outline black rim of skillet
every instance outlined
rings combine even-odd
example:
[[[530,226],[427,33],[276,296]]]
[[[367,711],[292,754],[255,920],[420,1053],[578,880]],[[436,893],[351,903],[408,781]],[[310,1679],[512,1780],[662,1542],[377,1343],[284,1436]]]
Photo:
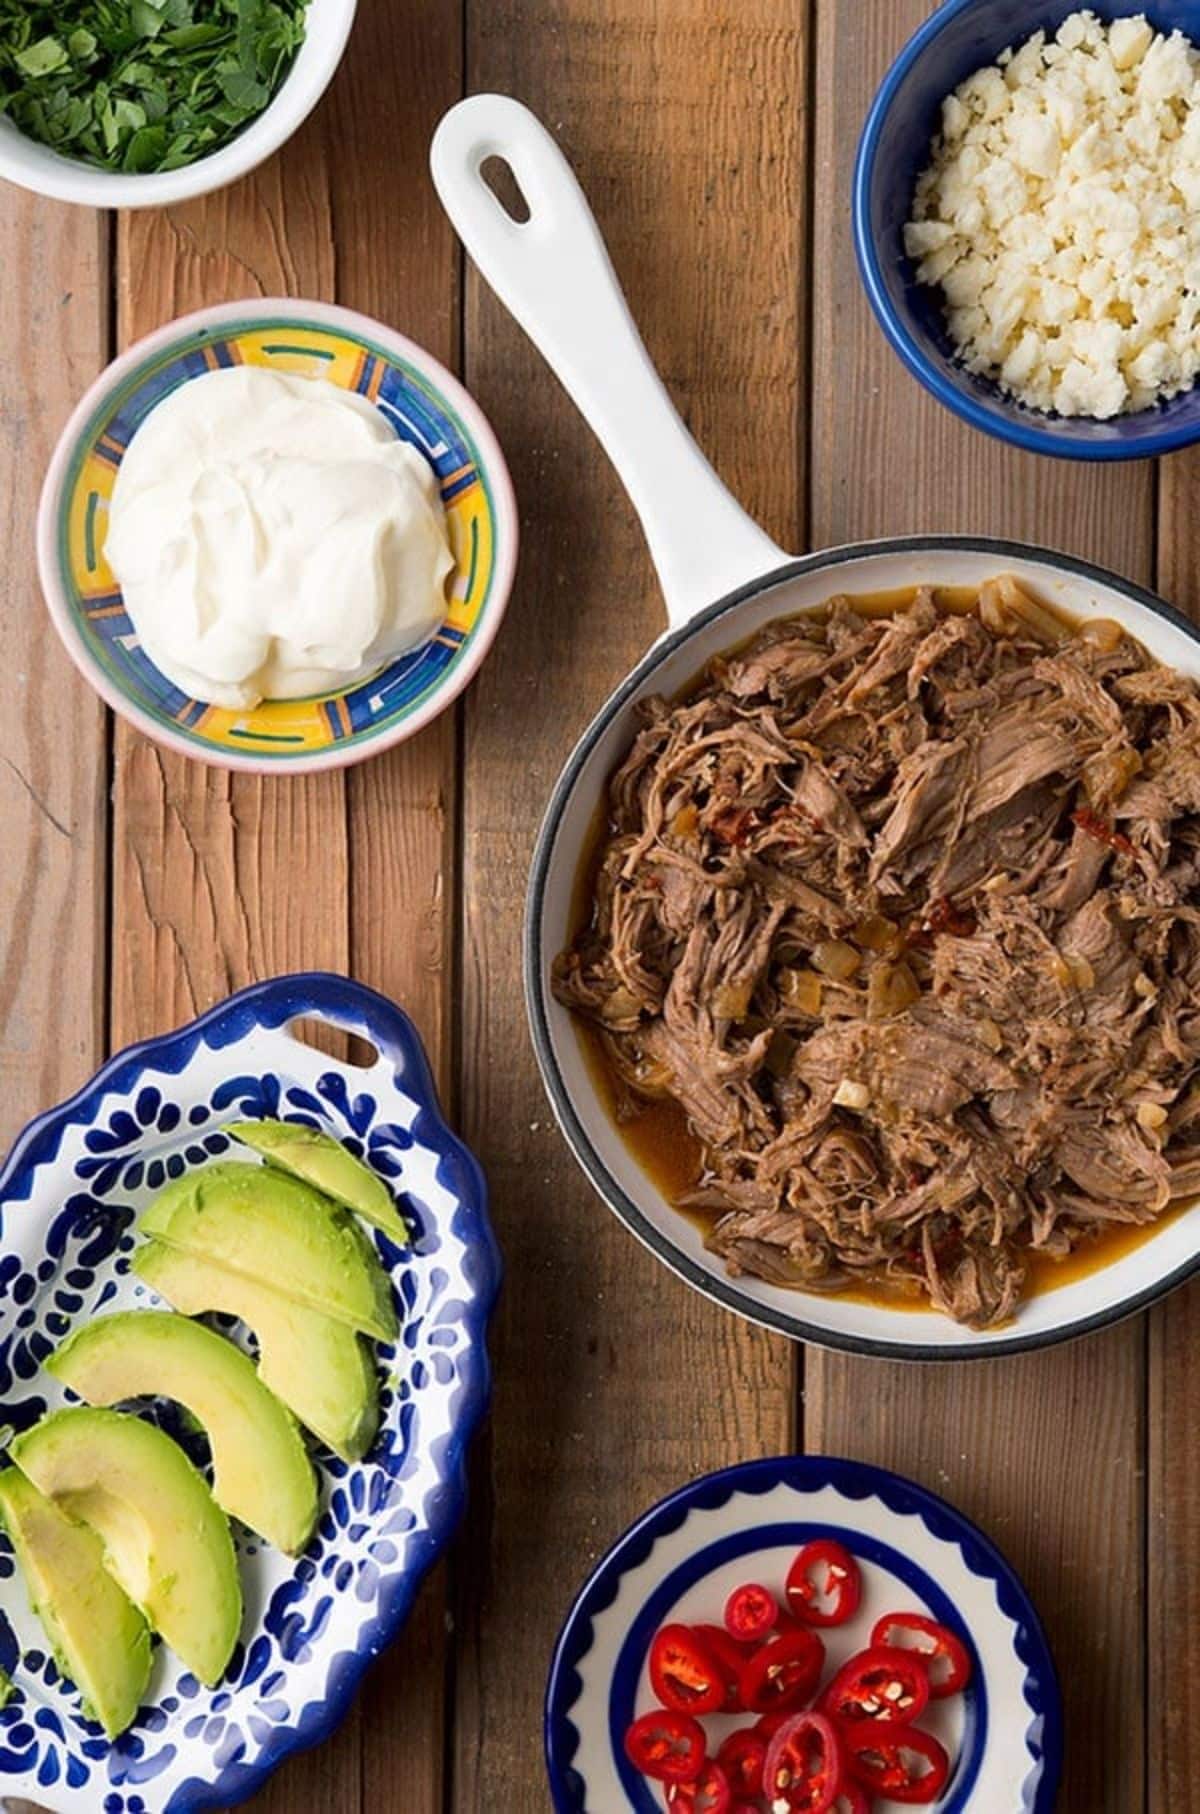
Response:
[[[722,597],[688,623],[660,638],[613,692],[586,729],[559,775],[540,828],[532,862],[524,928],[524,984],[532,1039],[543,1082],[560,1129],[596,1192],[632,1233],[685,1282],[731,1311],[788,1337],[821,1347],[881,1358],[917,1361],[975,1361],[1048,1347],[1105,1328],[1148,1307],[1200,1270],[1200,1250],[1142,1291],[1106,1309],[1047,1330],[966,1345],[899,1342],[845,1334],[811,1324],[801,1315],[778,1310],[742,1292],[730,1277],[714,1275],[699,1266],[649,1220],[608,1169],[566,1087],[550,1039],[540,925],[561,817],[584,766],[616,714],[641,691],[654,669],[697,634],[756,596],[802,574],[838,567],[872,555],[935,552],[975,553],[1038,563],[1084,581],[1109,587],[1200,643],[1200,626],[1150,590],[1085,560],[1010,539],[951,535],[917,535],[860,542],[795,558]]]

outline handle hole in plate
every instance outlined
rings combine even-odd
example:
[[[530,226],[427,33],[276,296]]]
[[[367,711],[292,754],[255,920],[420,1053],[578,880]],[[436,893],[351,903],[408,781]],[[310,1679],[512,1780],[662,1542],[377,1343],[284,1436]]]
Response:
[[[484,182],[498,201],[504,212],[514,224],[521,225],[527,224],[531,218],[531,209],[511,166],[503,157],[493,154],[484,159],[480,167],[480,173]]]
[[[315,1017],[300,1017],[288,1023],[286,1033],[295,1041],[351,1067],[369,1070],[379,1063],[380,1055],[373,1042],[360,1035],[349,1033]]]

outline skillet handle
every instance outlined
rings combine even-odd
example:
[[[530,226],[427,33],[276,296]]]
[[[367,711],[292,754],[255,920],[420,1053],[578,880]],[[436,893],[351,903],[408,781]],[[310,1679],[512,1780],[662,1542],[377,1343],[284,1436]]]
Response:
[[[751,520],[726,489],[682,423],[644,348],[581,186],[552,136],[526,107],[506,96],[483,93],[453,106],[437,129],[430,154],[433,179],[444,208],[482,274],[547,360],[601,441],[638,512],[662,586],[672,627],[686,623],[708,604],[784,563],[788,557]],[[480,167],[491,157],[507,162],[527,202],[530,218],[521,224],[510,214],[483,178]]]

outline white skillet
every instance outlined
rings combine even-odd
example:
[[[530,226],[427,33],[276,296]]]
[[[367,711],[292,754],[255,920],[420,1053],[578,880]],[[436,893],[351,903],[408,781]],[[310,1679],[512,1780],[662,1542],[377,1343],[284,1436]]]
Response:
[[[712,1299],[784,1334],[838,1348],[915,1359],[968,1358],[1039,1347],[1105,1325],[1150,1303],[1200,1266],[1200,1204],[1168,1220],[1135,1251],[1078,1280],[1031,1297],[1007,1328],[972,1332],[931,1311],[894,1309],[729,1277],[690,1222],[674,1210],[630,1154],[597,1092],[570,1015],[552,998],[551,961],[569,940],[573,886],[607,778],[633,739],[636,702],[651,692],[672,695],[712,657],[777,618],[815,608],[835,592],[868,593],[915,585],[973,586],[1004,570],[1068,613],[1117,619],[1165,664],[1200,676],[1200,629],[1153,594],[1085,562],[1023,544],[972,537],[920,536],[849,546],[793,560],[742,512],[690,437],[646,354],[581,188],[551,136],[528,110],[507,96],[481,95],[462,101],[443,119],[432,145],[432,171],[441,200],[480,271],[544,355],[608,452],[639,514],[663,589],[669,627],[600,710],[565,764],[541,828],[531,874],[525,944],[527,1002],[536,1052],[555,1115],[584,1171],[610,1207],[672,1269]],[[480,172],[490,157],[507,162],[529,206],[527,222],[514,221]]]

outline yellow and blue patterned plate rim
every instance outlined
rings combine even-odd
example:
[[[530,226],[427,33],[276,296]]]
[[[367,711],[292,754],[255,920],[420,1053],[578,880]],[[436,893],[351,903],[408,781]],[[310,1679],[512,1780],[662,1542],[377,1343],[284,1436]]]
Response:
[[[395,732],[456,675],[492,614],[502,520],[497,508],[487,460],[462,413],[428,373],[394,346],[387,346],[357,325],[358,318],[339,310],[336,325],[291,313],[234,314],[211,321],[176,323],[182,332],[145,354],[97,403],[74,439],[58,496],[55,544],[60,580],[75,631],[112,686],[171,737],[213,754],[223,750],[281,765],[362,746]],[[107,437],[112,424],[154,377],[198,354],[206,360],[201,370],[239,363],[248,348],[253,362],[295,371],[317,357],[333,380],[369,396],[392,420],[401,413],[378,395],[392,372],[444,423],[450,425],[468,460],[448,476],[439,473],[459,576],[442,629],[425,649],[346,691],[308,700],[266,703],[251,713],[222,712],[176,694],[179,704],[171,713],[134,687],[128,669],[96,630],[96,621],[125,617],[115,581],[98,593],[87,589],[104,571],[93,542],[98,493],[86,485],[88,469],[103,466],[115,477],[123,447]],[[382,711],[380,690],[398,668],[406,681],[439,645],[448,647],[419,688],[410,687],[395,707]],[[148,407],[200,372],[183,371]],[[373,706],[364,722],[354,724],[352,714],[365,698]],[[270,722],[290,727],[281,735],[269,729]]]

